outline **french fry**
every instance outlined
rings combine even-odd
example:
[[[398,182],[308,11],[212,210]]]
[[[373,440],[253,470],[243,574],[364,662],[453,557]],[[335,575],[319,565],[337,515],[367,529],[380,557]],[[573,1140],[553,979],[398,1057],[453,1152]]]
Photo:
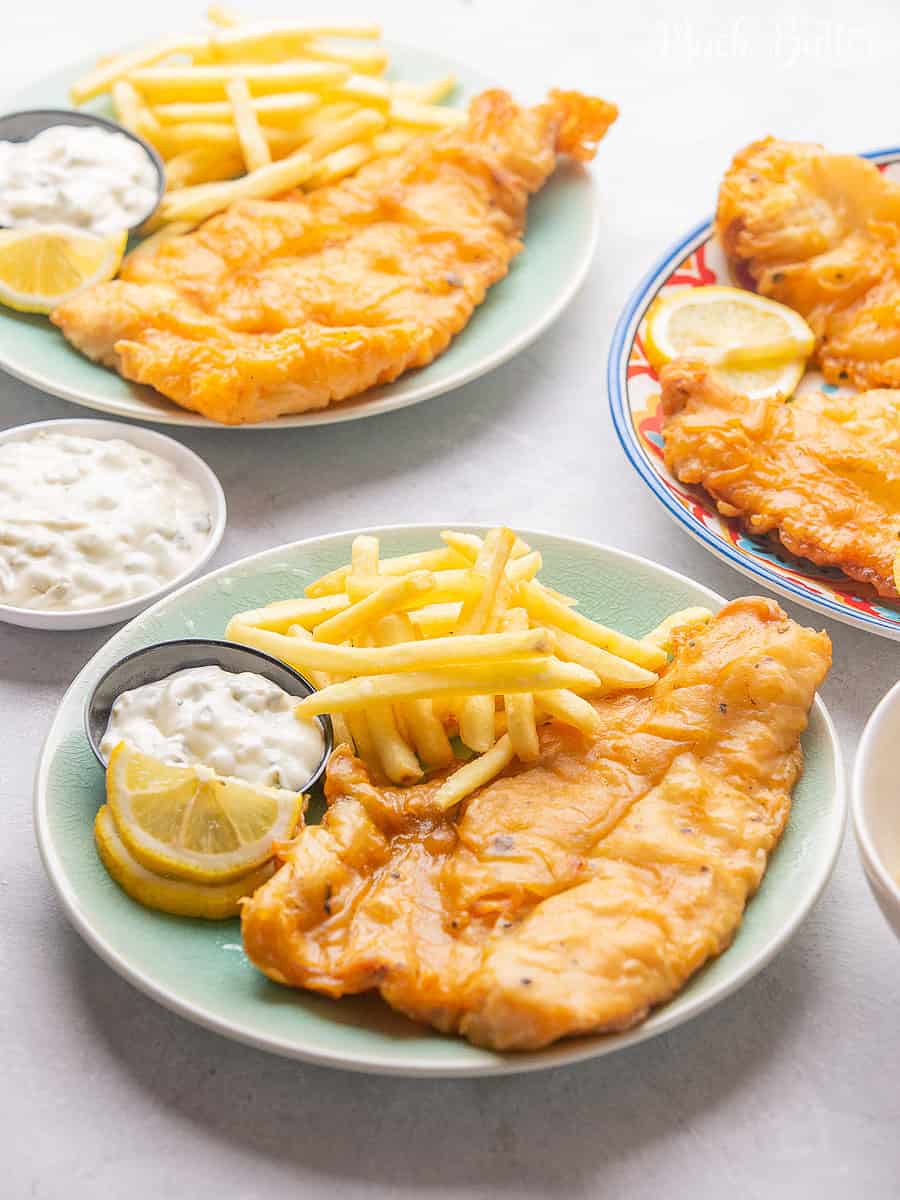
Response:
[[[227,81],[226,94],[232,109],[234,125],[247,171],[252,172],[270,164],[272,160],[272,156],[261,128],[257,114],[254,108],[246,80],[241,77]]]
[[[302,183],[312,169],[312,159],[303,151],[297,151],[280,161],[261,168],[239,179],[218,184],[199,185],[195,188],[184,188],[165,197],[158,211],[157,223],[179,220],[201,221],[217,212],[222,211],[238,200],[253,198],[263,199],[288,191]],[[201,193],[199,189],[208,189]]]
[[[73,104],[80,105],[110,90],[116,82],[143,68],[149,68],[167,58],[177,55],[190,55],[203,51],[206,45],[206,37],[166,38],[106,61],[71,86],[70,97]]]
[[[217,147],[195,146],[172,157],[165,164],[167,185],[170,191],[203,183],[221,181],[231,179],[239,175],[243,169],[243,158],[239,153],[229,150],[223,152]]]
[[[623,658],[564,631],[555,626],[546,626],[555,639],[559,656],[569,661],[576,662],[594,672],[602,681],[605,688],[645,688],[653,685],[658,680],[658,675]]]
[[[466,110],[444,106],[426,104],[394,95],[390,101],[389,116],[392,123],[428,130],[438,130],[457,127],[465,123],[468,118]]]
[[[295,129],[285,129],[265,124],[261,127],[274,160],[279,161],[299,149],[305,149],[304,143],[307,139],[300,137]]]
[[[421,766],[399,727],[394,706],[388,702],[376,701],[367,707],[366,714],[368,729],[377,761],[388,780],[403,786],[410,784],[421,778],[422,774]],[[371,647],[377,644],[372,634],[362,633],[359,639],[359,647]]]
[[[399,732],[391,703],[375,701],[366,708],[366,715],[375,753],[387,778],[398,785],[407,785],[421,778],[423,773],[416,757]]]
[[[408,608],[451,602],[474,600],[480,595],[484,585],[483,579],[467,569],[450,569],[432,572],[434,582],[431,590],[417,597],[416,603]],[[346,592],[352,601],[358,601],[386,587],[391,580],[387,576],[357,576],[349,575],[346,580]]]
[[[413,601],[433,588],[434,577],[429,572],[414,572],[409,575],[390,580],[384,587],[361,600],[317,627],[314,635],[318,641],[338,643],[348,640],[356,633],[374,624],[383,617],[402,608],[408,602]]]
[[[512,760],[514,752],[510,737],[507,733],[499,739],[489,751],[458,768],[440,787],[435,794],[434,803],[443,812],[459,804],[462,800],[497,776]]]
[[[350,600],[345,594],[312,598],[299,598],[272,602],[264,607],[236,614],[229,623],[229,629],[234,625],[250,626],[285,634],[291,626],[296,624],[310,630],[323,621],[350,606]],[[226,636],[231,636],[226,630]]]
[[[455,632],[462,606],[458,603],[432,604],[417,610],[410,610],[408,615],[418,634],[425,638],[445,637]]]
[[[486,752],[495,743],[495,702],[493,694],[482,694],[462,698],[458,711],[459,735],[466,746],[480,753]]]
[[[392,83],[392,90],[395,95],[401,98],[414,100],[426,104],[435,104],[447,98],[455,89],[457,85],[456,76],[449,74],[424,84],[413,83],[406,81],[396,81]]]
[[[565,663],[551,657],[533,657],[490,663],[482,662],[423,671],[411,671],[365,676],[332,685],[299,702],[296,711],[298,716],[314,716],[322,713],[345,712],[365,707],[372,702],[405,700],[454,695],[465,697],[567,688],[579,692],[595,691],[600,682],[594,674],[575,664]]]
[[[334,746],[336,747],[342,744],[349,746],[351,750],[355,750],[355,740],[351,731],[350,725],[346,714],[340,714],[336,713],[331,716]]]
[[[713,617],[712,612],[704,607],[696,606],[683,609],[670,615],[640,640],[668,652],[671,646],[672,634],[679,628],[687,625],[708,623]]]
[[[484,544],[484,540],[478,535],[452,530],[444,530],[440,535],[445,544],[453,548],[470,563],[474,564]],[[520,537],[516,535],[510,557],[514,559],[521,558],[531,552],[531,547]]]
[[[163,226],[154,233],[143,239],[130,254],[131,261],[134,262],[136,257],[153,254],[161,242],[180,236],[191,231],[194,227],[193,222],[174,222]]]
[[[442,723],[436,716],[432,699],[421,698],[406,701],[402,708],[409,724],[410,733],[420,759],[430,770],[450,765],[454,760],[454,752]]]
[[[304,184],[305,189],[313,189],[333,184],[353,173],[378,154],[372,139],[348,144],[324,156],[318,163]]]
[[[349,116],[358,110],[359,105],[349,101],[336,101],[328,97],[323,97],[323,102],[319,108],[300,117],[291,127],[291,133],[301,145],[322,133],[330,130],[336,122]]]
[[[353,746],[377,778],[405,786],[422,777],[423,769],[446,768],[455,760],[448,734],[455,734],[480,755],[448,777],[439,789],[440,803],[451,807],[498,774],[514,757],[525,763],[540,759],[539,723],[553,718],[591,737],[602,736],[603,720],[588,698],[619,689],[647,688],[657,680],[675,629],[710,619],[707,610],[694,608],[674,614],[638,641],[571,610],[575,601],[538,582],[542,556],[506,528],[493,528],[485,538],[449,529],[442,534],[444,545],[421,553],[382,558],[378,539],[368,534],[355,537],[349,562],[309,584],[306,595],[241,614],[229,623],[227,637],[273,655],[304,673],[319,690],[296,705],[298,719],[330,714],[338,741]]]
[[[534,696],[528,692],[518,694],[505,694],[504,699],[504,711],[506,715],[507,729],[514,753],[523,762],[535,761],[539,754],[539,740],[536,726]],[[528,628],[528,617],[524,609],[518,608],[505,613],[501,627],[508,632],[520,632]]]
[[[536,692],[534,701],[539,710],[550,715],[590,736],[599,734],[602,729],[602,723],[594,707],[586,700],[570,691],[561,689],[557,690]]]
[[[112,84],[111,95],[113,109],[117,120],[125,128],[141,136],[158,129],[159,122],[132,84],[127,79],[119,79]]]
[[[510,529],[502,528],[491,531],[480,550],[473,570],[484,577],[485,583],[480,596],[465,605],[459,619],[458,630],[459,635],[484,633],[491,623],[497,604],[500,586],[516,537]],[[460,736],[466,745],[479,752],[487,751],[495,742],[493,696],[478,696],[463,700],[459,713]]]
[[[401,152],[415,140],[417,136],[414,131],[389,129],[375,135],[371,140],[377,157],[386,157]]]
[[[318,26],[293,23],[262,22],[258,23],[240,23],[229,28],[223,28],[213,32],[208,39],[210,56],[218,61],[243,63],[252,62],[278,61],[290,58],[304,58],[308,44],[322,38],[334,37],[362,40],[374,40],[380,36],[380,27],[376,25],[346,26]]]
[[[186,122],[178,125],[161,125],[146,130],[144,136],[157,150],[164,159],[168,160],[187,151],[202,149],[225,157],[240,156],[240,163],[244,164],[238,134],[233,125],[222,123],[198,123]],[[298,148],[302,139],[293,131],[265,125],[261,129],[273,158],[283,158]]]
[[[379,573],[380,546],[378,538],[368,535],[358,535],[353,541],[351,548],[351,569],[353,573],[375,575]]]
[[[333,731],[334,745],[347,744],[353,750],[354,742],[345,714],[334,714],[331,718]],[[335,680],[328,672],[311,670],[306,673],[309,680],[316,688],[323,688]],[[309,641],[313,638],[311,633],[301,625],[293,624],[288,630],[289,636]]]
[[[398,717],[404,717],[409,737],[414,744],[419,760],[431,768],[449,766],[454,760],[453,750],[442,723],[435,715],[433,703],[430,699],[414,699],[396,707]],[[390,645],[414,641],[417,635],[408,614],[392,614],[381,621],[375,631],[375,639],[378,645]]]
[[[281,93],[252,97],[250,102],[259,121],[270,127],[274,126],[292,128],[300,118],[309,114],[322,106],[322,96],[311,92]],[[149,111],[163,125],[188,123],[232,125],[234,118],[232,106],[228,101],[206,101],[162,104]]]
[[[387,67],[389,60],[387,53],[380,48],[365,46],[355,46],[342,40],[324,37],[310,39],[303,43],[300,56],[311,60],[330,61],[346,64],[354,71],[362,75],[381,75]]]
[[[484,585],[479,595],[461,615],[459,626],[459,633],[481,633],[488,624],[496,602],[500,583],[510,557],[516,536],[509,529],[503,528],[491,533],[497,536],[486,540],[475,563],[474,572],[484,578]]]
[[[382,114],[370,108],[363,108],[338,121],[329,129],[324,130],[304,145],[304,150],[312,160],[316,161],[350,143],[375,133],[384,128],[386,121]]]
[[[532,619],[547,625],[551,625],[632,662],[649,670],[656,670],[666,664],[667,656],[660,648],[645,644],[591,620],[567,607],[552,597],[535,580],[520,583],[517,592],[520,601]]]
[[[552,652],[554,644],[550,635],[544,630],[537,629],[479,637],[426,639],[376,648],[340,645],[314,637],[309,641],[296,639],[274,630],[244,623],[238,618],[232,618],[226,629],[226,638],[269,653],[304,673],[314,670],[353,676],[481,664],[488,668],[493,664],[524,660],[528,655],[538,660]],[[374,621],[381,619],[377,613]]]
[[[190,67],[152,66],[129,72],[128,77],[149,104],[154,106],[170,102],[221,100],[225,98],[225,87],[232,78],[243,78],[253,96],[294,91],[315,92],[332,91],[350,78],[351,70],[342,64],[325,62],[280,62],[271,64],[250,64],[244,63],[204,65]]]
[[[355,104],[379,110],[386,115],[391,107],[392,99],[390,85],[384,80],[363,75],[352,75],[330,91],[334,98],[344,101],[351,101]]]
[[[366,709],[368,727],[377,761],[388,780],[403,786],[410,784],[421,778],[423,771],[407,740],[404,721],[399,719],[400,706],[384,702],[375,702]],[[356,644],[362,649],[380,645],[374,632],[364,631],[359,636]],[[363,547],[367,553],[371,551],[371,546]],[[377,543],[376,538],[368,541]]]
[[[497,595],[484,632],[495,632],[501,625],[502,616],[510,606],[515,587],[518,583],[535,577],[542,567],[542,555],[537,551],[532,551],[516,559],[511,558],[507,563],[503,574],[498,584]]]
[[[361,711],[357,711],[346,714],[331,714],[332,723],[337,715],[343,715],[358,754],[367,764],[380,773],[381,766],[365,712]]]
[[[380,559],[378,566],[378,574],[386,576],[404,575],[417,570],[440,571],[464,567],[467,560],[457,552],[449,548],[442,547],[433,550]],[[309,597],[317,597],[344,591],[348,576],[354,573],[352,565],[348,564],[329,573],[306,587],[305,594]]]
[[[147,131],[146,137],[162,156],[167,159],[184,152],[201,146],[212,149],[223,155],[240,151],[239,139],[233,126],[220,123],[186,123],[178,125],[160,125]]]
[[[511,559],[506,566],[506,575],[511,584],[514,584],[534,578],[542,568],[542,557],[539,551],[532,551],[518,558]]]

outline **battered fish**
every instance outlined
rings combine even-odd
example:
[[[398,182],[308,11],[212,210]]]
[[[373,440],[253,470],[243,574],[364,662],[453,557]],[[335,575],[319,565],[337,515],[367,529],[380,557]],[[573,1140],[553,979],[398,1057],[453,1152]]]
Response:
[[[748,399],[721,382],[706,365],[681,360],[664,367],[661,373],[666,465],[684,483],[702,485],[715,500],[722,515],[740,518],[748,532],[758,535],[775,533],[788,551],[822,565],[839,567],[848,577],[873,586],[882,597],[898,598],[892,567],[900,545],[900,391],[876,390],[852,395],[798,394],[789,401]]]
[[[860,388],[900,387],[900,184],[881,173],[873,163],[852,155],[828,154],[819,146],[768,139],[750,145],[736,156],[720,188],[716,225],[736,279],[743,285],[791,306],[807,319],[817,337],[815,360],[830,383],[850,383]]]
[[[435,783],[404,789],[379,789],[344,747],[331,757],[326,786],[328,809],[321,825],[307,827],[283,853],[284,864],[243,908],[243,943],[252,961],[274,980],[336,996],[377,988],[388,1003],[412,1018],[495,1049],[534,1049],[569,1035],[629,1028],[674,994],[705,961],[728,947],[788,818],[791,791],[803,764],[799,742],[813,698],[831,663],[829,638],[793,623],[772,600],[753,598],[732,602],[706,627],[683,631],[671,665],[650,693],[621,694],[597,702],[604,729],[593,741],[556,722],[542,729],[540,761],[511,768],[449,816],[434,809]]]
[[[417,140],[402,154],[373,163],[339,184],[279,201],[244,201],[190,233],[135,252],[124,262],[119,280],[95,286],[58,307],[51,318],[78,349],[131,380],[152,386],[178,404],[230,425],[323,407],[392,380],[442,353],[522,248],[528,197],[545,183],[561,153],[587,161],[616,115],[614,105],[573,92],[556,92],[534,109],[520,109],[504,91],[489,91],[473,101],[466,125]]]

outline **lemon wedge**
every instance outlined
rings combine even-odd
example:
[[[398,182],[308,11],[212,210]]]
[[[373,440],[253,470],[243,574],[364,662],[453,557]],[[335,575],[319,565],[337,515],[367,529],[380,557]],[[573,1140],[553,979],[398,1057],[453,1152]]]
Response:
[[[205,768],[171,766],[138,752],[123,741],[112,751],[107,770],[107,801],[119,834],[130,855],[150,871],[195,883],[227,883],[257,868],[273,855],[275,843],[290,838],[302,819],[303,796],[285,789],[257,787],[238,779],[218,777]]]
[[[101,236],[59,225],[0,230],[0,302],[20,312],[48,313],[59,304],[86,287],[112,278],[119,268],[127,242],[127,231]]]
[[[779,365],[738,368],[726,367],[713,367],[714,374],[736,392],[751,399],[775,398],[780,399],[792,395],[803,377],[806,367],[806,359],[795,359]]]
[[[725,286],[708,286],[670,291],[656,300],[649,311],[645,332],[645,349],[650,362],[657,368],[679,357],[699,357],[717,366],[736,368],[778,367],[791,360],[806,359],[813,349],[815,337],[807,322],[791,308],[746,290]]]
[[[94,827],[96,845],[101,859],[110,875],[132,899],[146,906],[175,915],[217,920],[238,916],[241,899],[249,896],[270,878],[275,868],[273,863],[267,863],[234,881],[218,884],[203,884],[165,877],[147,869],[130,854],[119,834],[109,806],[104,804],[97,814]]]

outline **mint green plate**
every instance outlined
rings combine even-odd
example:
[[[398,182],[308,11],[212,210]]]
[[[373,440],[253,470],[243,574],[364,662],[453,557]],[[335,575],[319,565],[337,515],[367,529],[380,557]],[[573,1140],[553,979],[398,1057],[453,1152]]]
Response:
[[[790,824],[731,948],[697,975],[678,996],[629,1033],[565,1041],[538,1053],[499,1055],[410,1023],[373,996],[332,1000],[278,986],[262,976],[243,955],[238,921],[216,924],[171,917],[142,908],[122,893],[100,864],[93,844],[92,821],[104,795],[103,778],[83,732],[83,706],[98,678],[123,655],[151,643],[190,635],[220,637],[232,613],[299,594],[309,581],[349,560],[353,531],[279,547],[223,568],[163,599],[116,634],[83,669],[63,699],[44,746],[36,779],[35,812],[37,835],[45,866],[72,922],[89,943],[116,971],[167,1007],[211,1029],[269,1051],[322,1064],[370,1072],[442,1076],[501,1074],[543,1068],[609,1053],[674,1027],[722,999],[763,967],[794,932],[826,884],[841,841],[846,815],[840,750],[827,709],[817,699],[803,743],[807,766],[796,790]],[[672,611],[695,603],[720,608],[721,597],[685,577],[621,551],[570,538],[521,531],[544,556],[543,579],[579,599],[583,612],[639,636]],[[421,525],[370,530],[381,538],[385,555],[404,554],[436,545],[441,527]]]
[[[238,427],[223,426],[174,405],[150,388],[128,382],[76,352],[46,317],[22,315],[0,308],[0,368],[46,392],[90,408],[128,418],[174,425],[248,429],[279,428],[339,423],[395,410],[453,390],[493,369],[527,346],[560,315],[582,283],[593,256],[597,233],[596,207],[590,172],[572,162],[564,162],[530,205],[525,249],[512,263],[508,277],[495,285],[469,323],[444,354],[426,368],[406,374],[392,384],[368,391],[361,397],[319,411],[281,417],[274,421]],[[454,73],[459,81],[457,103],[495,84],[463,66],[428,51],[387,43],[392,62],[391,75],[417,81]],[[88,59],[55,74],[11,97],[9,110],[68,106],[68,87],[95,64]],[[85,107],[107,117],[114,115],[105,100]]]

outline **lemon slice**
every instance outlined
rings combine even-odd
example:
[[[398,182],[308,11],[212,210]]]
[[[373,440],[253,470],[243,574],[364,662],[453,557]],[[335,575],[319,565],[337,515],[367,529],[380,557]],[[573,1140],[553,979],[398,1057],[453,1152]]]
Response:
[[[794,359],[806,359],[813,349],[815,338],[806,321],[791,308],[743,289],[723,286],[676,289],[661,297],[651,306],[645,329],[645,349],[650,362],[657,368],[679,357],[698,357],[718,366],[742,368],[766,365],[779,366]]]
[[[148,870],[130,854],[119,834],[109,806],[104,804],[97,814],[94,827],[96,845],[101,859],[109,873],[128,895],[143,905],[175,915],[220,920],[238,915],[242,899],[249,896],[272,876],[275,866],[269,862],[234,881],[218,884],[203,884],[165,877]]]
[[[806,367],[805,359],[795,359],[782,364],[740,368],[728,367],[712,367],[713,373],[735,391],[751,399],[781,399],[793,394],[804,375]]]
[[[59,225],[0,230],[0,302],[21,312],[48,313],[59,304],[87,286],[112,278],[119,268],[127,243],[127,231],[101,236]]]
[[[122,741],[113,751],[107,769],[107,799],[120,836],[131,855],[150,871],[197,883],[226,883],[263,864],[274,853],[274,843],[290,838],[302,817],[303,797],[285,789],[257,787],[237,779],[218,777],[205,768],[171,766],[138,752]]]

